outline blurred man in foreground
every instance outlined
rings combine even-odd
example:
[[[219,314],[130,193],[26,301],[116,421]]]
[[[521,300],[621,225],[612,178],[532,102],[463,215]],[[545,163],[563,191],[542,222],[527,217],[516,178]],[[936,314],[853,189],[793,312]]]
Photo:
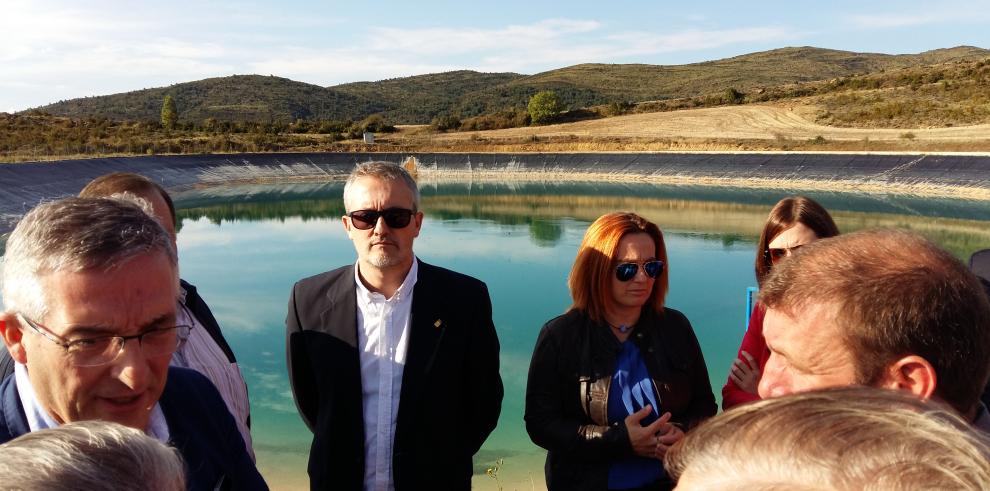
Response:
[[[968,420],[985,431],[990,431],[990,416],[979,399],[990,373],[990,304],[976,277],[956,258],[924,238],[908,232],[892,230],[872,230],[821,240],[805,247],[789,261],[774,270],[760,293],[760,300],[767,308],[764,332],[771,355],[758,388],[763,398],[826,387],[856,384],[907,391],[922,399],[937,398],[949,404]]]
[[[6,310],[0,314],[0,335],[16,364],[14,374],[0,383],[0,443],[34,431],[78,421],[103,420],[130,426],[177,448],[187,463],[187,484],[194,489],[268,489],[248,455],[237,426],[212,383],[195,371],[167,366],[172,354],[188,336],[189,326],[177,322],[176,306],[179,284],[175,250],[169,234],[138,205],[110,199],[70,198],[37,206],[22,219],[8,239],[2,274],[2,294]]]
[[[923,401],[905,392],[862,387],[841,387],[768,399],[738,406],[703,423],[667,452],[665,464],[669,473],[678,480],[677,490],[785,490],[929,489],[971,491],[990,489],[990,448],[984,435],[972,428],[953,410],[935,401]]]
[[[183,461],[178,451],[136,429],[105,421],[91,420],[65,424],[57,427],[30,432],[0,446],[0,476],[4,477],[5,486],[23,490],[62,490],[75,489],[91,491],[182,491],[186,489]]]

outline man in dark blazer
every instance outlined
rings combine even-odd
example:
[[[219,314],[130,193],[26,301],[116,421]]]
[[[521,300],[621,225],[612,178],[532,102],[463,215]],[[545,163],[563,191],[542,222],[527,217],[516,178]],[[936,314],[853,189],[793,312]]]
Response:
[[[208,379],[193,370],[170,366],[165,387],[158,401],[167,424],[169,433],[168,444],[178,450],[182,457],[186,470],[187,488],[204,490],[225,489],[238,490],[243,489],[260,490],[268,488],[243,447],[244,443],[236,425],[219,394]],[[0,445],[31,431],[20,399],[15,377],[7,377],[0,386]],[[151,488],[153,483],[145,483]]]
[[[290,380],[300,414],[314,434],[308,469],[312,489],[373,490],[469,489],[473,472],[472,458],[497,424],[503,393],[498,356],[499,345],[491,317],[491,304],[485,284],[473,278],[419,261],[411,249],[423,220],[416,183],[405,170],[394,164],[376,162],[358,165],[345,184],[343,225],[358,252],[358,263],[298,281],[292,291],[287,314],[287,351]]]
[[[77,421],[104,420],[129,426],[176,447],[186,460],[189,489],[268,489],[250,457],[234,420],[214,386],[202,374],[189,370],[168,368],[171,356],[188,338],[190,326],[178,320],[176,304],[179,288],[177,257],[169,233],[134,201],[88,198],[69,198],[37,206],[18,223],[8,240],[1,284],[5,310],[0,313],[0,337],[15,364],[14,373],[0,384],[0,443],[27,433]]]

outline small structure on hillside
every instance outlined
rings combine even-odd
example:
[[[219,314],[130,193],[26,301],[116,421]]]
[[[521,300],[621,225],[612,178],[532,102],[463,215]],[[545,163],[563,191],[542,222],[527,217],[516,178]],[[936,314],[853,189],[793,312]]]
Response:
[[[374,133],[370,132],[364,132],[363,135],[363,139],[364,143],[369,144],[373,144],[374,142]]]

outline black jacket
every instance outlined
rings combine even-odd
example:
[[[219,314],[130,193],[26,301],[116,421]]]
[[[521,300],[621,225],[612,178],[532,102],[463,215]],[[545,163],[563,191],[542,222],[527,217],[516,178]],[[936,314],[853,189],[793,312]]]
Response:
[[[420,262],[411,311],[411,323],[393,446],[393,477],[396,490],[445,489],[470,489],[473,471],[472,458],[497,424],[504,390],[499,373],[499,345],[491,315],[491,304],[486,286],[474,278]],[[311,489],[362,490],[364,473],[364,434],[360,362],[358,350],[356,292],[353,265],[298,281],[293,289],[288,307],[286,344],[290,382],[301,417],[314,434],[308,467]]]
[[[607,418],[608,387],[621,346],[608,327],[595,323],[582,313],[571,311],[548,322],[540,332],[532,358],[526,393],[525,421],[528,433],[536,444],[548,450],[545,472],[548,490],[607,490],[608,471],[612,461],[634,455],[624,423],[608,425]],[[639,348],[659,396],[660,412],[672,412],[671,421],[688,430],[704,419],[715,414],[717,410],[702,352],[688,320],[678,311],[665,308],[661,314],[646,308],[629,337]]]
[[[218,392],[206,377],[192,370],[170,366],[167,381],[159,400],[169,431],[169,443],[179,451],[186,467],[187,490],[268,490],[267,485],[247,453],[244,442],[234,420]],[[17,391],[16,377],[9,377],[0,384],[0,444],[31,431]],[[134,486],[153,488],[153,483],[134,483]],[[71,483],[63,483],[65,488],[72,488]]]

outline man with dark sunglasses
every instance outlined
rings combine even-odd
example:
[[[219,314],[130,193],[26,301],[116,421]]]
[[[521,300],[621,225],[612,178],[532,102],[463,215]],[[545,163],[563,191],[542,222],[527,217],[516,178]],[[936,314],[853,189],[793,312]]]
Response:
[[[24,434],[78,421],[103,420],[130,426],[176,448],[185,460],[189,489],[268,489],[246,450],[235,422],[216,389],[203,375],[189,369],[168,367],[171,355],[185,343],[190,327],[177,318],[176,301],[179,291],[177,257],[170,235],[134,201],[89,198],[71,198],[39,205],[22,219],[8,239],[2,274],[2,293],[5,311],[0,314],[0,336],[15,363],[14,373],[0,382],[0,444]],[[18,483],[4,482],[5,488]]]
[[[357,165],[345,184],[343,225],[359,256],[355,264],[298,281],[292,290],[286,318],[289,378],[301,417],[314,434],[309,463],[311,489],[377,490],[470,489],[473,471],[472,458],[495,427],[500,413],[503,388],[499,372],[499,345],[491,317],[491,304],[485,284],[473,278],[422,262],[413,254],[413,243],[422,226],[418,187],[412,177],[400,166],[380,161]]]

